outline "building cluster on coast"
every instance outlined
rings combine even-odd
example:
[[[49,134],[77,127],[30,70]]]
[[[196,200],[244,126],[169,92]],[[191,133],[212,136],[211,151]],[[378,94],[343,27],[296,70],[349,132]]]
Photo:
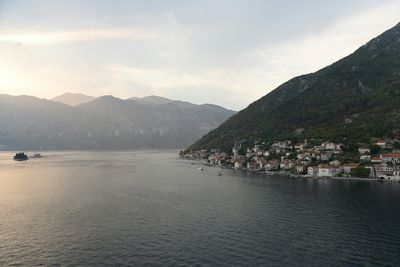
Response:
[[[180,156],[185,159],[200,160],[205,164],[212,166],[218,166],[240,170],[245,170],[255,172],[265,172],[271,174],[275,173],[295,175],[301,175],[313,177],[338,177],[379,179],[383,180],[400,181],[400,140],[392,139],[380,140],[368,145],[359,145],[350,152],[347,146],[343,144],[326,141],[322,142],[317,140],[312,139],[297,143],[293,143],[289,140],[283,141],[278,141],[268,144],[264,143],[256,144],[252,147],[246,148],[236,142],[232,149],[232,153],[223,152],[217,149],[193,151],[181,151]]]

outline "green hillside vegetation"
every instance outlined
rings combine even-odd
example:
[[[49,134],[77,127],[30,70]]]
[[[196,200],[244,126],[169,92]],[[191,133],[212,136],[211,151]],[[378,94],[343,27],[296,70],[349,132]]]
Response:
[[[265,142],[276,140],[313,138],[329,140],[346,144],[363,143],[370,143],[374,138],[391,137],[399,132],[400,126],[400,23],[398,25],[372,40],[349,56],[317,72],[297,77],[287,82],[232,117],[191,146],[189,149],[204,149],[219,148],[226,150],[231,148],[234,140],[239,140],[244,143]]]

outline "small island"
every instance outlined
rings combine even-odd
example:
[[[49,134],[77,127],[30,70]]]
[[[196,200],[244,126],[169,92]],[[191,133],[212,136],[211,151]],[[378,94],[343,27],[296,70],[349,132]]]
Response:
[[[16,161],[25,161],[29,159],[29,157],[23,152],[18,152],[20,153],[16,153],[16,155],[12,158]]]

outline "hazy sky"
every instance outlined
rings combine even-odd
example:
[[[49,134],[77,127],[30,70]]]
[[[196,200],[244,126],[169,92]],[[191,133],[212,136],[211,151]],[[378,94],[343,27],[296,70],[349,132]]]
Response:
[[[0,93],[16,95],[25,94],[48,98],[67,92],[79,92],[96,96],[110,94],[123,98],[152,94],[199,103],[213,103],[234,109],[241,109],[292,77],[315,71],[338,60],[380,33],[400,22],[400,0],[339,0],[335,1],[291,0],[270,1],[266,0],[116,0],[110,1],[92,0],[24,0],[0,0]]]

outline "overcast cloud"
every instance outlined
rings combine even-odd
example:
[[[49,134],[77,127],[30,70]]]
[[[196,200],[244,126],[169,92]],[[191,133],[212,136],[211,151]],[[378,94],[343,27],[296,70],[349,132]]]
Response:
[[[292,77],[315,71],[345,56],[375,36],[400,22],[400,0],[295,1],[239,0],[199,0],[93,1],[16,0],[10,1],[0,0],[0,92],[14,95],[27,94],[45,98],[50,98],[65,92],[79,92],[96,96],[110,94],[123,98],[152,94],[199,103],[212,103],[239,110],[261,97]]]

